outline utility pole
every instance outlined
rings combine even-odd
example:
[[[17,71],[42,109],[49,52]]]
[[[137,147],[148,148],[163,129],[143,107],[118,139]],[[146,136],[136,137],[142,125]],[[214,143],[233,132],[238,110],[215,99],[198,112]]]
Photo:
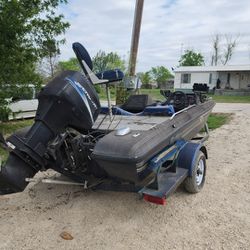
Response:
[[[129,76],[127,79],[129,83],[134,82],[133,87],[135,87],[135,83],[134,83],[136,79],[135,77],[136,65],[137,56],[139,41],[141,24],[144,1],[145,0],[136,0],[134,18],[134,19],[131,42],[130,54],[128,70]],[[116,97],[116,104],[122,104],[127,99],[129,91],[128,91],[123,87],[121,87],[117,86]],[[138,88],[138,82],[136,88],[136,92],[138,91],[137,86]],[[131,90],[130,93],[131,95]]]
[[[139,41],[141,25],[142,16],[143,10],[144,0],[136,0],[135,10],[134,19],[133,29],[132,33],[131,46],[130,52],[129,67],[129,76],[131,76],[131,77],[135,76],[136,64],[137,56]]]

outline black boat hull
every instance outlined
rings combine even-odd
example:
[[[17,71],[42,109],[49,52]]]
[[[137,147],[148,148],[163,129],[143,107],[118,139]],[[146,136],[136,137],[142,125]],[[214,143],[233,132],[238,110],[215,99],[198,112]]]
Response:
[[[99,166],[105,170],[109,176],[138,184],[145,182],[144,178],[147,178],[141,169],[147,168],[147,162],[163,149],[168,146],[181,139],[185,140],[189,140],[196,136],[204,126],[211,111],[215,104],[212,100],[191,107],[183,111],[171,118],[147,131],[134,130],[124,136],[117,136],[114,130],[97,142],[93,152],[92,156]]]

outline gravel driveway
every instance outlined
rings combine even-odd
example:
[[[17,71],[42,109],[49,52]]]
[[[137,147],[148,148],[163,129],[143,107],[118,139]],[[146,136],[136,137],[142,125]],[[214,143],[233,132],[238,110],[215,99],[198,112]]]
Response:
[[[168,199],[166,206],[158,206],[139,200],[136,194],[98,191],[83,191],[80,187],[56,186],[41,183],[31,186],[22,193],[5,196],[0,196],[0,249],[112,249],[235,249],[250,249],[250,104],[218,104],[215,108],[216,112],[228,112],[237,111],[230,123],[212,132],[207,144],[209,156],[206,184],[201,193],[194,195],[188,194],[181,187]],[[68,232],[73,236],[73,240],[64,240],[59,235],[64,231]]]

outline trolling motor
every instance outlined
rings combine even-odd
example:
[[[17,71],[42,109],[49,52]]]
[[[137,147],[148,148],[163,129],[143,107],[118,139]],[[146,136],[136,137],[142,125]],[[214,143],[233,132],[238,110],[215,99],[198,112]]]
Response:
[[[46,158],[45,156],[48,144],[52,140],[60,133],[64,131],[68,127],[73,128],[80,132],[84,132],[92,127],[100,111],[100,104],[98,96],[92,84],[84,75],[74,71],[65,71],[57,77],[52,80],[47,86],[43,88],[38,97],[39,103],[35,118],[35,122],[27,132],[22,134],[14,134],[5,142],[1,137],[2,144],[11,151],[7,160],[0,170],[0,194],[10,193],[23,191],[27,185],[26,178],[32,178],[39,170],[46,169]]]

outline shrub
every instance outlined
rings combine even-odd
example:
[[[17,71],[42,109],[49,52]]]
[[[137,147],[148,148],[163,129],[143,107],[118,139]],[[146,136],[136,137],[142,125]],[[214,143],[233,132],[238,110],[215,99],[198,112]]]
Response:
[[[147,84],[142,84],[141,88],[146,89],[152,89],[152,85],[150,84],[149,84],[145,83]]]
[[[101,92],[101,86],[99,85],[94,85],[96,91],[99,95]]]
[[[11,111],[7,106],[3,105],[1,106],[0,107],[0,121],[8,121],[8,118]]]

